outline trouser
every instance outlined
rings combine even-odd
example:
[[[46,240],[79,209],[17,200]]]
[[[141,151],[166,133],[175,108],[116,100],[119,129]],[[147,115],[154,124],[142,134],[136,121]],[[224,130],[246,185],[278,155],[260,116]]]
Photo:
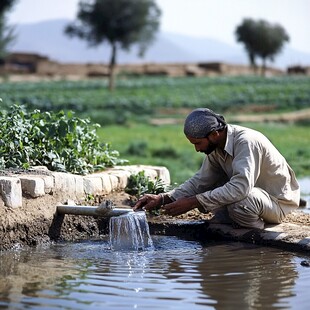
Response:
[[[282,222],[287,212],[284,212],[277,201],[272,199],[267,192],[259,188],[253,188],[253,189],[246,198],[233,204],[227,205],[227,209],[229,216],[233,221],[241,226],[251,228],[255,228],[264,229],[264,223],[278,224]],[[295,210],[293,206],[291,210]]]

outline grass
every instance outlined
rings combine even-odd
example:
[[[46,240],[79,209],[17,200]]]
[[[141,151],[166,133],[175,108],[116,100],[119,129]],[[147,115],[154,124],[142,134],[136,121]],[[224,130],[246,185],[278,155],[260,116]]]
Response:
[[[170,125],[154,126],[146,124],[132,124],[129,126],[109,126],[98,129],[98,134],[101,141],[110,142],[113,148],[118,150],[122,158],[128,159],[131,164],[142,164],[166,166],[170,171],[172,183],[180,184],[192,175],[198,170],[203,159],[204,155],[196,152],[193,147],[187,140],[184,135],[182,125]],[[299,178],[310,175],[310,156],[309,133],[309,126],[305,125],[274,123],[259,124],[255,123],[244,123],[243,125],[260,131],[268,137],[279,150],[287,160]]]
[[[186,114],[191,110],[197,107],[208,107],[225,115],[266,113],[271,114],[299,111],[310,107],[310,101],[309,76],[262,77],[251,76],[233,77],[186,77],[182,78],[156,77],[122,78],[117,81],[117,90],[112,93],[107,91],[106,84],[103,80],[67,81],[32,83],[0,83],[0,91],[2,100],[1,109],[5,109],[15,103],[23,104],[30,110],[37,108],[43,111],[73,110],[78,117],[87,118],[104,126],[97,131],[101,141],[111,143],[111,148],[119,151],[122,158],[130,160],[131,164],[145,164],[166,166],[170,171],[172,182],[181,183],[189,177],[199,168],[204,155],[196,153],[193,147],[183,135],[182,124]],[[279,123],[245,124],[264,133],[275,145],[288,161],[299,177],[310,175],[309,119],[308,124],[296,125]],[[173,125],[151,126],[149,121],[163,121],[168,118],[177,119],[180,123]]]
[[[180,183],[189,177],[199,168],[203,158],[203,154],[198,154],[187,140],[183,133],[182,125],[173,125],[153,126],[145,124],[133,124],[127,127],[119,126],[108,126],[99,129],[98,134],[101,141],[107,141],[111,143],[113,149],[117,149],[120,153],[120,157],[130,160],[130,164],[141,164],[165,166],[169,169],[173,183]]]

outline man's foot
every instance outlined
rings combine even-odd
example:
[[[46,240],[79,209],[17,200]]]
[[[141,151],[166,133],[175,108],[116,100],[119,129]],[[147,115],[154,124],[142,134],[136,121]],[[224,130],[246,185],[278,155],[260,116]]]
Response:
[[[239,224],[233,221],[232,222],[232,227],[235,229],[245,228],[243,227]]]
[[[218,224],[232,224],[233,222],[231,218],[229,217],[227,207],[220,207],[218,210],[214,211],[214,215],[209,221],[209,223]]]

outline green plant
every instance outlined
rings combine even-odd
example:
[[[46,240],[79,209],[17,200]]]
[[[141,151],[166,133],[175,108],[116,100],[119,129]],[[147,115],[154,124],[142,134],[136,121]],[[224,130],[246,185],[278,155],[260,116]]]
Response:
[[[184,108],[188,110],[203,106],[207,107],[227,116],[239,113],[255,113],[257,107],[261,108],[260,112],[277,113],[286,111],[295,111],[310,107],[309,76],[296,76],[290,75],[264,78],[256,76],[242,76],[230,77],[226,76],[210,77],[146,77],[118,79],[116,92],[112,93],[101,87],[107,81],[103,79],[92,79],[81,81],[64,81],[22,82],[18,83],[10,82],[0,82],[0,93],[3,100],[0,107],[4,109],[14,104],[24,104],[28,111],[38,109],[42,112],[61,111],[75,111],[75,115],[82,118],[89,118],[95,123],[105,126],[113,124],[122,124],[130,127],[133,121],[140,124],[159,118],[177,118],[183,121],[184,117]]]
[[[133,141],[130,143],[126,152],[127,154],[139,156],[145,156],[147,153],[148,143],[144,141],[142,141],[138,140],[140,141]]]
[[[145,171],[141,171],[136,174],[131,174],[128,180],[128,183],[125,189],[125,192],[138,198],[144,194],[157,194],[162,193],[166,191],[166,189],[165,185],[161,179],[157,179],[153,182],[149,177],[145,175]]]
[[[156,157],[165,158],[174,158],[174,159],[179,157],[179,156],[176,150],[170,146],[166,147],[165,145],[165,147],[158,149],[153,150],[152,152],[152,156]]]
[[[0,112],[0,120],[2,125],[2,129],[0,133],[0,162],[1,168],[10,168],[10,167],[27,169],[31,166],[39,165],[43,165],[54,171],[64,171],[79,174],[84,174],[123,162],[122,160],[118,159],[119,153],[114,150],[110,150],[110,145],[107,143],[100,143],[95,132],[99,125],[91,125],[89,119],[81,119],[73,116],[73,112],[63,113],[65,112],[51,113],[47,112],[41,113],[39,109],[32,112],[27,112],[23,106],[14,105],[9,112]]]

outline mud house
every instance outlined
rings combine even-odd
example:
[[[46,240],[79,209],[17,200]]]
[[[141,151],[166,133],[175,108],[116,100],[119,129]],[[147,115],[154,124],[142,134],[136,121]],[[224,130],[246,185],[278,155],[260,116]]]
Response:
[[[108,75],[109,68],[108,64],[102,63],[61,63],[50,59],[46,56],[34,53],[20,53],[11,53],[5,60],[2,70],[7,74],[34,74],[40,76],[58,76],[65,77],[69,76],[90,77],[104,77]],[[117,72],[122,74],[133,75],[164,76],[178,77],[187,76],[203,76],[226,75],[232,76],[237,75],[246,75],[253,74],[252,70],[249,66],[224,63],[220,62],[205,62],[203,63],[156,63],[134,64],[119,64],[117,67]],[[267,68],[267,74],[272,75],[281,75],[286,74],[284,71],[272,68]],[[304,72],[309,74],[310,70]]]

